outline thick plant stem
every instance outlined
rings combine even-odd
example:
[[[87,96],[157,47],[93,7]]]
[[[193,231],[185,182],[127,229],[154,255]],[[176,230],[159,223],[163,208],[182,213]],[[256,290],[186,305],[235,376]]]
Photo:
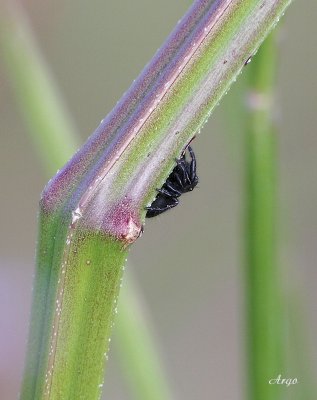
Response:
[[[279,385],[269,385],[269,380],[275,378],[282,373],[283,357],[283,323],[284,316],[281,304],[281,290],[280,271],[277,258],[277,241],[276,182],[277,174],[276,145],[277,139],[272,120],[273,104],[273,92],[275,84],[276,52],[274,37],[270,35],[254,58],[250,66],[250,75],[249,90],[247,99],[249,110],[246,143],[247,160],[246,193],[246,223],[247,289],[246,294],[248,329],[247,341],[248,359],[248,383],[250,400],[279,400]]]
[[[50,181],[43,192],[40,204],[40,225],[36,283],[26,371],[21,395],[23,399],[85,398],[92,400],[100,395],[100,378],[104,372],[103,355],[107,350],[123,260],[128,247],[137,240],[143,230],[146,206],[151,202],[173,167],[176,159],[206,121],[214,108],[241,70],[247,58],[254,53],[282,15],[291,0],[221,0],[215,1],[197,0],[174,30],[162,47],[110,113],[100,124],[94,133],[73,157]],[[107,319],[100,323],[101,314]]]
[[[28,367],[25,372],[21,393],[21,399],[94,399],[100,396],[103,384],[103,369],[108,350],[113,319],[115,312],[121,277],[127,253],[122,243],[97,232],[74,233],[72,240],[67,241],[67,259],[64,252],[58,252],[59,247],[63,244],[63,232],[68,226],[56,228],[56,224],[61,225],[57,215],[47,216],[42,208],[40,216],[40,230],[42,234],[38,246],[36,278],[35,280],[29,343],[26,363]],[[62,253],[61,269],[52,261]],[[50,260],[53,266],[50,270],[46,266]],[[50,241],[51,235],[56,235],[55,241]],[[41,351],[39,351],[39,343],[41,343]]]

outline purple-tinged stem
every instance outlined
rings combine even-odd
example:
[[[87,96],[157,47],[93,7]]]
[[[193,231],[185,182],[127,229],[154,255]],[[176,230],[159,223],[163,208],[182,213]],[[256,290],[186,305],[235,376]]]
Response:
[[[205,123],[214,107],[242,69],[246,61],[256,50],[265,36],[277,22],[291,0],[215,0],[195,2],[161,48],[114,109],[102,122],[86,143],[48,184],[43,193],[40,205],[40,231],[31,328],[25,376],[21,399],[98,398],[101,392],[104,358],[107,351],[120,283],[122,268],[127,252],[128,245],[134,242],[142,232],[146,206],[156,194],[155,187],[161,187],[174,165],[174,161]]]

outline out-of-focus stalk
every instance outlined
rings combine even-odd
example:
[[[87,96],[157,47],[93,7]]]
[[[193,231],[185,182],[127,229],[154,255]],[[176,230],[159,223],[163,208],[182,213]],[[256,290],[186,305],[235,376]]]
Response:
[[[128,285],[122,289],[118,309],[118,314],[117,327],[115,340],[118,346],[117,353],[119,354],[121,361],[120,365],[126,376],[131,389],[131,396],[137,400],[164,400],[172,398],[170,390],[168,386],[168,378],[164,376],[162,369],[160,367],[160,361],[158,357],[158,352],[154,341],[155,337],[146,327],[147,316],[147,312],[144,301],[140,301],[140,297],[135,296],[134,293],[138,293],[133,280],[128,271]],[[135,313],[130,313],[132,309]]]
[[[60,94],[54,81],[48,72],[49,69],[37,46],[30,30],[26,19],[16,3],[11,4],[8,2],[1,5],[0,24],[1,28],[0,43],[2,58],[6,64],[11,83],[14,89],[16,99],[27,126],[29,134],[42,160],[44,168],[50,176],[67,161],[79,146],[79,142],[74,124],[67,114],[67,108]],[[49,148],[49,154],[46,153]]]
[[[249,66],[249,88],[247,96],[248,112],[248,123],[246,141],[246,156],[247,160],[246,169],[246,234],[247,284],[246,296],[247,316],[248,384],[250,400],[279,400],[280,390],[280,385],[270,385],[269,380],[275,378],[282,373],[285,346],[283,346],[284,334],[284,311],[282,307],[282,287],[280,277],[280,270],[277,255],[278,236],[277,231],[277,201],[276,190],[277,170],[276,149],[277,135],[272,119],[274,102],[274,93],[276,69],[276,47],[274,36],[270,34],[254,58]]]

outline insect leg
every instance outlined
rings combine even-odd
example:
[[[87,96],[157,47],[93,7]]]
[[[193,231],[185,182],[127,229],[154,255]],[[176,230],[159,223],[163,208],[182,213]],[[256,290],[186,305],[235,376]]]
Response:
[[[192,181],[195,180],[196,174],[196,158],[193,150],[190,145],[189,147],[188,145],[188,149],[191,157],[190,170],[190,176]]]
[[[168,190],[172,196],[176,196],[177,197],[181,196],[182,192],[183,191],[178,190],[173,183],[169,180],[168,179],[164,185],[165,188],[168,189]],[[181,182],[182,181],[178,181],[178,182],[180,185],[180,187],[182,187]],[[174,175],[173,176],[174,178]],[[179,176],[178,177],[179,179]]]
[[[156,189],[158,193],[160,193],[168,197],[174,197],[175,195],[174,193],[170,193],[172,192],[168,190],[163,187],[160,189]]]

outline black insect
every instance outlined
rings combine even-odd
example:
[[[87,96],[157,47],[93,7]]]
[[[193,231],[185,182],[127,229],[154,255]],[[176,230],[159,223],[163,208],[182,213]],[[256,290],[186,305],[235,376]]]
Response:
[[[169,176],[161,189],[157,189],[158,193],[151,205],[146,208],[147,210],[146,217],[149,218],[156,216],[178,205],[179,201],[178,199],[182,194],[193,190],[198,182],[198,178],[196,174],[196,160],[194,152],[192,148],[189,145],[187,148],[189,152],[191,159],[189,162],[186,158],[186,149],[180,159],[176,160],[177,164]]]

